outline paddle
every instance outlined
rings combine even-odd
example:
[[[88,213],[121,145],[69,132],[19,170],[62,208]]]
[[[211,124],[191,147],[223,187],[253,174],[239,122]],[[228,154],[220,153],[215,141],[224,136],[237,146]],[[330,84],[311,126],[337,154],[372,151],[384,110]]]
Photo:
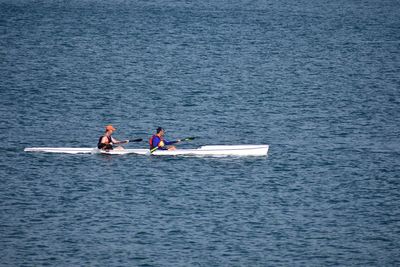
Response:
[[[189,137],[185,138],[180,140],[181,141],[190,141],[195,139],[197,137]]]
[[[188,137],[183,139],[182,139],[172,142],[175,143],[176,143],[184,141],[190,141],[195,139],[197,137]],[[159,147],[157,146],[150,150],[150,153],[152,153],[156,151]]]
[[[139,142],[144,140],[141,138],[137,138],[139,139],[130,139],[129,142]]]

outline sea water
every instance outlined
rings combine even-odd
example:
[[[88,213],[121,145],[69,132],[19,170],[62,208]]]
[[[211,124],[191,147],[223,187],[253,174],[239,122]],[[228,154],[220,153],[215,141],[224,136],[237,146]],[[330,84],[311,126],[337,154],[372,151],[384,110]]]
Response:
[[[400,264],[400,33],[399,1],[343,1],[274,1],[194,1],[86,0],[58,1],[0,0],[0,139],[3,147],[0,159],[0,266],[376,266],[395,266]],[[164,127],[170,140],[193,136],[199,138],[178,145],[184,148],[223,144],[270,144],[268,157],[170,157],[45,154],[23,152],[24,147],[94,147],[107,124],[118,128],[113,137],[121,139],[145,138],[144,142],[127,144],[126,148],[144,148],[157,127]]]

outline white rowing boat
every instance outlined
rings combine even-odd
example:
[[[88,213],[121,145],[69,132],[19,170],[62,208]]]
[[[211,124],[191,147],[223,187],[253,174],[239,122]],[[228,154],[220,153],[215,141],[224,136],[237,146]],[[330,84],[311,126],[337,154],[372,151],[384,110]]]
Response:
[[[195,149],[187,149],[165,150],[157,150],[150,154],[149,149],[129,149],[117,150],[117,149],[108,151],[100,150],[96,148],[75,148],[61,147],[57,148],[53,147],[41,147],[25,148],[24,152],[35,152],[56,153],[79,154],[107,154],[116,155],[133,154],[146,155],[169,156],[185,155],[192,156],[266,156],[270,145],[208,145]]]

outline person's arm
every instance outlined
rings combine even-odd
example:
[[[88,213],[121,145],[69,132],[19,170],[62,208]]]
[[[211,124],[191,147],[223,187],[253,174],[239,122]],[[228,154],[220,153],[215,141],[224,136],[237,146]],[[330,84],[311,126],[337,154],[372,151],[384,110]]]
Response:
[[[179,141],[181,140],[172,141],[168,141],[164,139],[164,144],[167,145],[171,145],[177,143],[181,142]]]
[[[113,144],[118,144],[127,143],[130,141],[128,140],[120,141],[112,137],[111,138]]]

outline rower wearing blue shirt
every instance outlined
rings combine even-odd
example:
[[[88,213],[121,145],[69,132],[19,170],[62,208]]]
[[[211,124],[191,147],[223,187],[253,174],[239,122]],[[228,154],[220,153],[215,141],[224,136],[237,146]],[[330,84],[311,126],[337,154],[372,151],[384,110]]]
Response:
[[[156,134],[151,137],[149,141],[150,146],[150,150],[152,150],[157,147],[161,150],[176,150],[176,148],[175,146],[171,146],[171,145],[179,142],[182,140],[172,141],[166,141],[168,140],[164,139],[165,131],[162,127],[158,127],[157,130]]]

